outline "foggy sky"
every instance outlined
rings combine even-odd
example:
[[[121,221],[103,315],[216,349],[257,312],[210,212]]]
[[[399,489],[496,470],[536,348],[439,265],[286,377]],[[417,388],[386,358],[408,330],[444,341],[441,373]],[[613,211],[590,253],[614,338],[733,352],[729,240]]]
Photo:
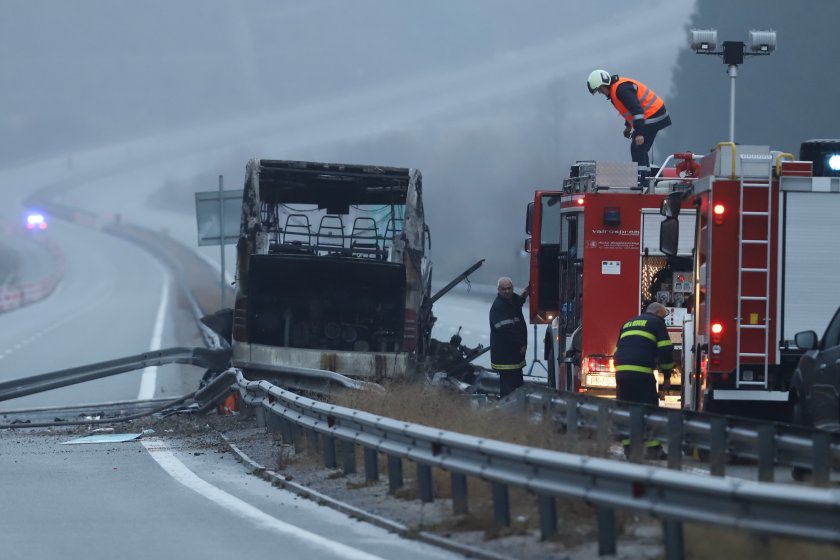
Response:
[[[213,189],[221,173],[230,189],[240,186],[247,158],[302,159],[415,167],[423,172],[426,216],[431,228],[436,280],[444,281],[481,257],[488,259],[477,280],[491,283],[498,275],[511,275],[519,286],[528,278],[523,251],[525,206],[536,188],[557,187],[575,159],[628,160],[629,154],[618,117],[607,103],[586,93],[584,82],[593,66],[640,78],[669,99],[674,68],[694,1],[647,0],[631,3],[608,0],[579,3],[551,0],[427,0],[416,2],[386,0],[242,1],[0,1],[0,147],[0,166],[132,139],[157,132],[242,117],[323,106],[357,96],[374,98],[381,92],[395,92],[410,112],[440,96],[463,96],[463,101],[390,126],[392,117],[359,115],[380,132],[291,149],[256,137],[247,144],[231,144],[227,158],[213,160],[190,181],[164,179],[151,203],[170,205],[183,212],[185,220],[193,220],[193,191]],[[669,33],[681,35],[667,51],[643,45]],[[689,128],[697,123],[681,113],[673,118],[678,126]],[[518,73],[526,64],[542,65],[542,72]],[[602,47],[575,51],[575,45],[585,40]],[[498,69],[498,82],[488,87],[488,73]],[[604,29],[624,29],[622,37],[605,33]],[[477,76],[474,88],[458,78]],[[577,68],[582,53],[594,61]],[[490,88],[500,93],[481,96]]]

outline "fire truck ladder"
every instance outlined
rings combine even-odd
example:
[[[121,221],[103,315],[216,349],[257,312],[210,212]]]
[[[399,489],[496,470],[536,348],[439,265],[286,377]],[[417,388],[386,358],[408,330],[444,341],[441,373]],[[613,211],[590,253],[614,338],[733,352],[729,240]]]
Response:
[[[738,255],[738,295],[736,323],[737,327],[737,348],[736,387],[750,386],[768,388],[768,379],[770,340],[770,275],[771,255],[770,251],[772,192],[772,159],[766,166],[767,176],[747,176],[746,170],[750,168],[755,169],[758,160],[766,160],[766,156],[742,154],[740,158],[742,172],[740,178],[739,244]],[[764,330],[764,345],[763,352],[742,352],[742,336],[746,330]],[[763,380],[756,380],[751,374],[750,379],[744,379],[741,362],[743,358],[763,358],[764,370]],[[744,319],[743,303],[752,301],[764,302],[764,324],[747,323]],[[764,246],[766,259],[763,267],[743,267],[744,255],[747,246]],[[766,193],[766,207],[744,210],[745,193],[746,189],[763,189]],[[764,237],[744,239],[744,226],[763,217],[766,221],[767,225]],[[745,276],[764,274],[765,279],[763,292],[744,295]],[[750,232],[756,232],[759,228],[750,228]]]

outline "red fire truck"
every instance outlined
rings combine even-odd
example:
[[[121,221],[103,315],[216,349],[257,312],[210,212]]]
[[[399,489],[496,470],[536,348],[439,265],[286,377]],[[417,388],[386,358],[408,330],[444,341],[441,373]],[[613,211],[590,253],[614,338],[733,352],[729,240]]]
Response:
[[[696,244],[691,282],[694,316],[685,322],[683,407],[744,415],[790,419],[790,407],[800,397],[790,387],[791,376],[802,351],[795,347],[794,336],[798,331],[825,329],[840,298],[836,283],[840,275],[840,141],[820,141],[803,142],[798,161],[790,154],[772,151],[767,147],[722,143],[702,160],[699,176],[690,192],[672,195],[663,202],[662,212],[667,218],[661,225],[661,247],[666,255],[681,255],[686,222],[696,226],[692,245]],[[686,201],[691,203],[692,211],[686,212]]]
[[[693,223],[685,218],[678,223],[685,233],[675,254],[668,256],[660,251],[661,202],[670,194],[688,191],[699,166],[691,153],[670,156],[649,187],[638,187],[637,169],[635,163],[577,162],[560,190],[537,190],[526,215],[526,248],[530,253],[530,321],[535,324],[547,324],[546,349],[550,384],[557,388],[610,396],[615,396],[613,354],[620,325],[655,300],[669,307],[667,322],[676,348],[681,349],[682,327],[691,310]],[[679,373],[675,372],[671,383],[679,388]]]

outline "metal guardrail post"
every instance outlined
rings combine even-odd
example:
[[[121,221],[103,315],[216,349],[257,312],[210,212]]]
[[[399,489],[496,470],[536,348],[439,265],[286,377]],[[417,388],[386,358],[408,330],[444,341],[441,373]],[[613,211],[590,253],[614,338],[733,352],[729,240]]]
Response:
[[[608,403],[603,402],[598,404],[597,413],[597,429],[596,442],[597,448],[602,454],[608,450],[610,443],[611,426],[610,425],[610,408]]]
[[[430,466],[417,463],[417,478],[418,490],[421,501],[425,503],[429,503],[434,501],[432,474],[432,469]]]
[[[643,458],[644,446],[644,408],[640,406],[630,406],[629,460],[634,463],[641,463]]]
[[[566,421],[566,435],[571,438],[576,439],[578,434],[578,402],[574,397],[572,393],[567,396]]]
[[[605,506],[596,506],[596,510],[598,530],[598,552],[599,556],[611,554],[615,554],[616,548],[615,513],[613,509]]]
[[[772,425],[761,425],[757,427],[758,445],[758,480],[761,482],[772,482],[774,479],[775,438],[775,431]]]
[[[556,502],[554,497],[540,494],[538,497],[538,507],[540,523],[541,540],[547,540],[553,537],[557,534],[557,523]]]
[[[336,468],[337,466],[335,442],[334,436],[324,435],[322,439],[323,445],[323,455],[325,468]]]
[[[378,454],[375,449],[364,448],[365,481],[372,482],[378,481],[379,475]]]
[[[316,453],[319,447],[318,434],[315,430],[305,430],[307,443],[307,449],[312,453]]]
[[[267,422],[267,430],[273,434],[281,433],[282,438],[282,418],[268,411]]]
[[[342,469],[345,475],[348,474],[352,474],[357,472],[356,463],[356,459],[355,444],[353,443],[342,440],[338,440],[339,451],[341,458]]]
[[[255,416],[256,424],[258,428],[266,428],[267,426],[265,415],[265,410],[261,407],[257,407],[255,410]]]
[[[670,519],[664,519],[663,525],[665,548],[665,556],[666,560],[683,560],[684,554],[683,525],[681,521]]]
[[[459,473],[451,472],[451,491],[453,506],[453,513],[457,515],[464,515],[468,513],[468,501],[467,478],[465,475]]]
[[[507,485],[501,483],[491,482],[494,516],[494,521],[497,527],[510,527],[510,522],[509,492]]]
[[[304,452],[306,448],[306,437],[304,431],[302,427],[292,422],[291,426],[291,430],[293,435],[294,445],[294,449],[296,454],[300,454]]]
[[[435,492],[432,483],[432,467],[425,465],[422,463],[417,463],[417,491],[420,495],[420,501],[427,504],[435,501]]]
[[[727,449],[726,437],[727,425],[726,418],[720,417],[713,417],[710,421],[710,453],[709,458],[711,475],[723,477],[725,473]]]
[[[683,423],[681,411],[673,411],[668,413],[668,432],[667,439],[668,443],[667,464],[669,469],[677,470],[681,470],[682,462],[682,447],[681,443],[683,439]]]
[[[389,488],[389,494],[394,494],[397,490],[403,486],[403,478],[402,459],[399,457],[388,456],[388,466]]]
[[[829,486],[830,478],[831,455],[830,448],[831,439],[829,435],[825,433],[814,434],[813,441],[813,455],[814,459],[812,476],[814,485],[824,487]]]
[[[283,417],[280,421],[280,426],[281,436],[284,443],[289,444],[294,443],[294,436],[291,424],[292,423]]]

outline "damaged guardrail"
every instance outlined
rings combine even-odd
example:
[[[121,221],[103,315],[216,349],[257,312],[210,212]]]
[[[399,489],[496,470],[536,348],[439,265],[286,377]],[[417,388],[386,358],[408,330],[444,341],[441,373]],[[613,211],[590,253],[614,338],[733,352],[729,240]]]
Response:
[[[795,426],[723,415],[650,407],[565,392],[561,393],[543,391],[530,393],[525,396],[527,404],[536,404],[566,427],[567,433],[573,433],[580,428],[589,429],[602,439],[612,434],[630,439],[629,458],[637,462],[641,460],[645,441],[653,438],[669,443],[667,459],[669,468],[680,469],[685,448],[695,448],[708,455],[711,475],[724,476],[728,457],[757,461],[759,481],[770,482],[774,479],[774,466],[779,464],[810,470],[814,485],[827,486],[832,468],[840,469],[840,434]]]
[[[265,381],[249,381],[238,371],[235,378],[243,401],[256,408],[258,424],[282,432],[285,441],[294,442],[299,438],[322,445],[325,467],[336,468],[339,456],[345,473],[356,471],[355,445],[363,446],[366,479],[378,480],[378,454],[383,453],[388,457],[388,476],[391,493],[403,485],[402,459],[416,462],[419,496],[425,502],[433,502],[432,467],[451,472],[454,513],[467,512],[467,476],[473,476],[489,482],[493,490],[494,517],[498,525],[510,525],[508,487],[523,487],[538,494],[542,538],[552,537],[557,529],[555,497],[579,498],[595,504],[597,509],[600,554],[614,553],[616,540],[615,509],[635,510],[663,518],[666,554],[669,559],[683,557],[682,522],[689,521],[739,527],[752,531],[840,543],[840,491],[703,476],[666,469],[522,446],[404,422],[317,401],[278,388]]]
[[[4,401],[74,384],[110,376],[134,370],[174,363],[194,365],[215,371],[222,371],[227,368],[230,358],[230,351],[225,349],[210,349],[198,347],[174,347],[130,356],[23,378],[14,379],[0,383],[0,401]]]

